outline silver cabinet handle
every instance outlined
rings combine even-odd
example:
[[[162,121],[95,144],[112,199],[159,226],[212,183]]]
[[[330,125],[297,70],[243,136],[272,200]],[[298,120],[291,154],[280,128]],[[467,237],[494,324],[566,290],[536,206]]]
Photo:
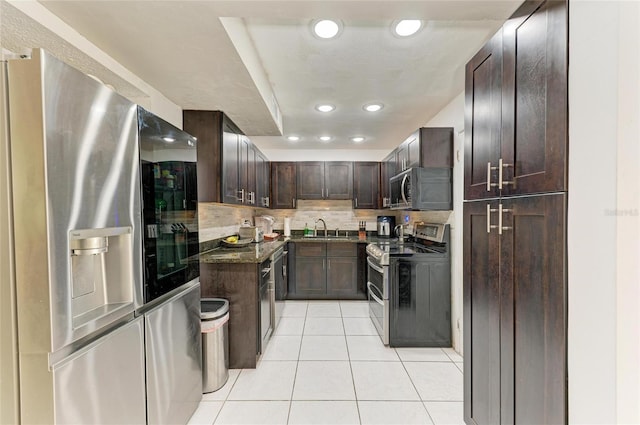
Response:
[[[295,208],[296,208],[296,198],[292,198],[292,207]]]
[[[513,228],[509,226],[503,226],[503,212],[512,212],[512,210],[510,209],[503,208],[502,204],[500,203],[498,208],[499,212],[498,221],[498,231],[499,235],[502,235],[504,229],[505,230],[509,230]]]
[[[358,199],[356,196],[355,201],[355,208],[358,208]]]
[[[491,229],[498,229],[498,234],[501,235],[503,234],[503,230],[509,230],[513,228],[509,226],[503,226],[503,212],[512,212],[512,210],[504,208],[501,202],[496,209],[490,208],[490,204],[486,204],[487,226],[487,233],[491,233]],[[498,225],[491,225],[491,213],[495,212],[499,213],[498,214]]]
[[[503,185],[513,185],[516,183],[513,181],[503,181],[503,170],[504,168],[513,167],[513,164],[509,164],[503,163],[503,159],[501,157],[499,160],[498,171],[499,169],[499,175],[498,188],[501,189],[503,188]]]
[[[487,228],[487,233],[490,233],[492,228],[493,229],[498,228],[498,226],[494,225],[491,224],[491,213],[500,211],[498,210],[500,209],[492,209],[488,203],[486,206],[486,212],[487,220],[486,218]]]
[[[487,186],[486,184],[487,191],[491,191],[492,186],[493,187],[498,187],[500,183],[491,183],[491,171],[494,170],[498,169],[500,167],[493,167],[491,166],[491,162],[488,162],[487,165]]]
[[[242,189],[239,191],[238,192],[240,195],[239,199],[240,203],[244,203],[245,201],[245,191],[246,190]]]

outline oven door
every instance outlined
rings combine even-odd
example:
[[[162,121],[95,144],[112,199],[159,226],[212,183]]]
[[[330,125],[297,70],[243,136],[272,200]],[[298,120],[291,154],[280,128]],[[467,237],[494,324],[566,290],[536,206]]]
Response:
[[[389,279],[388,266],[380,266],[371,256],[366,259],[368,264],[367,281],[367,291],[369,303],[369,313],[373,323],[377,330],[380,337],[385,345],[389,345],[389,302],[388,298],[389,288]]]

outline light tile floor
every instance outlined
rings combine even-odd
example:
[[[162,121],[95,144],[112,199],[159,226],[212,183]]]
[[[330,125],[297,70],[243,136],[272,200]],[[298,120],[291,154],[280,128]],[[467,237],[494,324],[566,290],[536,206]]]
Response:
[[[382,344],[368,316],[368,304],[363,301],[286,301],[283,317],[256,369],[231,370],[227,384],[218,391],[204,395],[199,407],[190,420],[189,425],[236,424],[316,424],[331,425],[346,424],[379,425],[402,424],[463,424],[463,358],[451,348],[389,348]]]

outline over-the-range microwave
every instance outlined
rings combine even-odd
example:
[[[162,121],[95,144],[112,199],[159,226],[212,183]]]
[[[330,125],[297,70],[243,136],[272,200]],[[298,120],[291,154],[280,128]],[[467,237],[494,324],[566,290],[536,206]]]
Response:
[[[391,209],[404,210],[452,210],[452,168],[410,168],[390,178],[390,194],[391,200],[390,205]]]

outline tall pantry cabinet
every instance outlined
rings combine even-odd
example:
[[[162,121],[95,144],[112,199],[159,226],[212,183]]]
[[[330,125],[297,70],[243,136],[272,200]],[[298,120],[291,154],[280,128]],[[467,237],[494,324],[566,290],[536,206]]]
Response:
[[[559,424],[567,422],[566,307],[566,214],[567,192],[567,88],[568,22],[566,1],[528,1],[524,2],[505,24],[469,62],[466,69],[465,116],[464,290],[465,422],[469,424]]]

